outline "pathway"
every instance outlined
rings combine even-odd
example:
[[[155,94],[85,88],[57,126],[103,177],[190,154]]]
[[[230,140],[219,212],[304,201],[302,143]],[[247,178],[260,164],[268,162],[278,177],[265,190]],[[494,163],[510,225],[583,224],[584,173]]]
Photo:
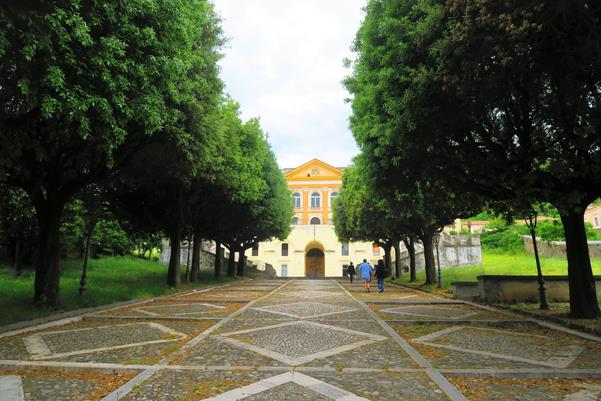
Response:
[[[0,401],[42,400],[91,400],[114,401],[171,400],[268,401],[289,400],[487,400],[586,401],[601,400],[601,339],[472,304],[442,299],[404,288],[389,286],[384,294],[363,292],[360,285],[334,280],[273,280],[229,285],[117,308],[15,332],[0,334]]]

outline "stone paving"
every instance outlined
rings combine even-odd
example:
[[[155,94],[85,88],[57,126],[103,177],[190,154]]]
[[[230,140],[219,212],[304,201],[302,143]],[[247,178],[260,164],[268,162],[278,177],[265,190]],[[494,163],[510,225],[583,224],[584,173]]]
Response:
[[[601,339],[596,337],[477,305],[443,299],[413,290],[389,285],[383,294],[363,292],[361,284],[337,280],[291,280],[249,281],[132,304],[26,329],[0,334],[0,400],[181,401],[204,400],[229,401],[360,400],[547,401],[601,401]]]

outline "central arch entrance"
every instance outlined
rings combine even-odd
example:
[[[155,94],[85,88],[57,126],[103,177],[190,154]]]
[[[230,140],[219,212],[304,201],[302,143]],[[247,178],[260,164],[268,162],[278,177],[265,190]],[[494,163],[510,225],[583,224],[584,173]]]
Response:
[[[325,256],[323,247],[320,243],[316,242],[312,242],[307,245],[305,252],[305,277],[310,278],[321,278],[325,276]]]

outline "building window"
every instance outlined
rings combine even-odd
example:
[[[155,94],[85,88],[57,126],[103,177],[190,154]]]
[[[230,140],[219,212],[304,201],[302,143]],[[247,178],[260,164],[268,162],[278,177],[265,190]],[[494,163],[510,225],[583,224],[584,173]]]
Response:
[[[373,256],[380,256],[380,246],[378,244],[374,243],[373,242],[372,247]]]
[[[332,207],[334,199],[338,196],[338,193],[336,192],[332,192],[330,195],[330,200],[329,204],[330,208]]]
[[[293,195],[293,205],[295,209],[300,209],[301,207],[301,194],[297,192],[296,191]]]
[[[258,256],[259,254],[259,244],[254,244],[252,248],[252,256]]]
[[[311,208],[320,208],[321,206],[321,197],[319,193],[315,192],[311,194]]]
[[[288,271],[287,273],[288,268],[287,264],[283,264],[282,266],[281,264],[281,277],[287,277],[288,275]]]
[[[289,243],[282,243],[281,246],[281,256],[288,256]]]
[[[596,227],[599,225],[598,218],[596,217],[594,218],[595,226]]]
[[[300,218],[298,216],[294,216],[292,220],[292,224],[295,225],[299,225],[300,223]]]
[[[317,217],[313,217],[312,219],[311,217],[310,224],[313,225],[317,225],[321,224],[321,222],[319,218]]]
[[[349,243],[345,242],[344,241],[341,245],[341,252],[342,256],[349,256]]]

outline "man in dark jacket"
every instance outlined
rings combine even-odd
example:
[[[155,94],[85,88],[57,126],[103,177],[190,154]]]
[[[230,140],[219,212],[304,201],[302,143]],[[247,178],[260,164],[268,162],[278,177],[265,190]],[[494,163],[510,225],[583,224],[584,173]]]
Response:
[[[383,260],[379,259],[377,265],[376,264],[375,274],[378,284],[378,292],[380,293],[384,292],[384,280],[386,276],[386,272],[385,267]]]
[[[352,261],[351,261],[347,268],[347,273],[350,279],[350,283],[352,284],[353,282],[354,276],[356,273],[356,271]]]

